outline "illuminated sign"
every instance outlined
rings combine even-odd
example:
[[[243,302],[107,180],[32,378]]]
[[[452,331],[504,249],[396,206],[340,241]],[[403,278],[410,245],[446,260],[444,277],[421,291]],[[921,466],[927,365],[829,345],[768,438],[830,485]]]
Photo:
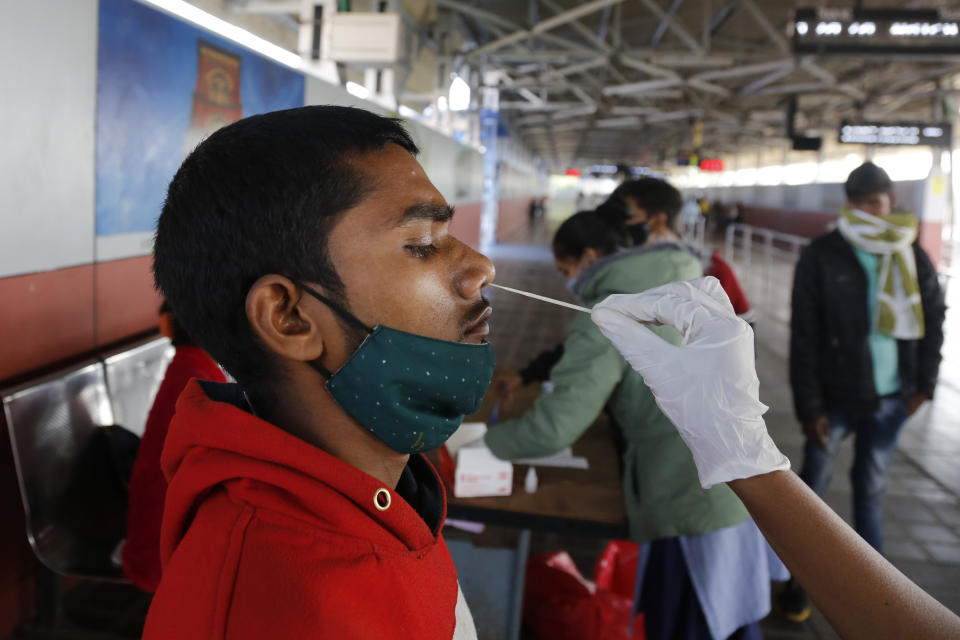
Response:
[[[844,143],[851,143],[877,145],[926,145],[936,147],[949,147],[952,134],[950,123],[884,122],[851,122],[843,121],[839,133],[839,142]]]
[[[704,158],[699,162],[699,167],[702,171],[709,172],[720,172],[724,171],[724,163],[723,159],[715,158]]]
[[[806,8],[796,10],[792,25],[794,51],[798,53],[836,54],[857,53],[957,54],[960,50],[960,9],[849,9]]]

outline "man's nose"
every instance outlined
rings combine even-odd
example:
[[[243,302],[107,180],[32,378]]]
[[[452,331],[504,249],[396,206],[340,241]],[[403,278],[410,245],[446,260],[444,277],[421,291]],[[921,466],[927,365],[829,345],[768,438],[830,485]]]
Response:
[[[460,261],[461,265],[455,284],[458,294],[467,301],[476,298],[481,289],[493,281],[496,273],[493,263],[484,255],[472,249],[466,245],[463,245],[464,252]]]

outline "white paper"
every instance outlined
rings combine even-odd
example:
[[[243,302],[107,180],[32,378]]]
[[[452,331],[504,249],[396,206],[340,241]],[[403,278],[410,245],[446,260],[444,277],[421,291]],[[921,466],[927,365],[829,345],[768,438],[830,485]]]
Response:
[[[451,436],[445,444],[448,452],[452,458],[455,457],[460,448],[464,445],[478,440],[484,436],[487,430],[487,423],[479,422],[464,422]]]
[[[588,460],[584,457],[572,455],[572,449],[568,447],[562,451],[549,456],[513,460],[517,464],[524,464],[533,466],[583,469],[585,470],[589,468]]]

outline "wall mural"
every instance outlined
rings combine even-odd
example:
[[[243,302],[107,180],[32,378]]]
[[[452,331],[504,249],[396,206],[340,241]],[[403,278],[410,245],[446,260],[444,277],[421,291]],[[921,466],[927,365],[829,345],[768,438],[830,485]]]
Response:
[[[96,233],[99,238],[129,234],[140,238],[154,230],[168,184],[185,155],[208,134],[229,123],[249,115],[304,105],[304,77],[296,72],[198,28],[132,0],[100,0],[96,140]]]

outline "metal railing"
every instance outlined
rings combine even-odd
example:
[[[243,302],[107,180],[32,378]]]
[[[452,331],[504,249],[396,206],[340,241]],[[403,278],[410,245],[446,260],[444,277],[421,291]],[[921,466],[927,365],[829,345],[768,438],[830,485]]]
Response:
[[[800,250],[810,242],[808,238],[732,222],[726,229],[724,259],[733,266],[752,306],[784,322],[789,322],[790,312],[790,297],[794,267],[799,258]]]

